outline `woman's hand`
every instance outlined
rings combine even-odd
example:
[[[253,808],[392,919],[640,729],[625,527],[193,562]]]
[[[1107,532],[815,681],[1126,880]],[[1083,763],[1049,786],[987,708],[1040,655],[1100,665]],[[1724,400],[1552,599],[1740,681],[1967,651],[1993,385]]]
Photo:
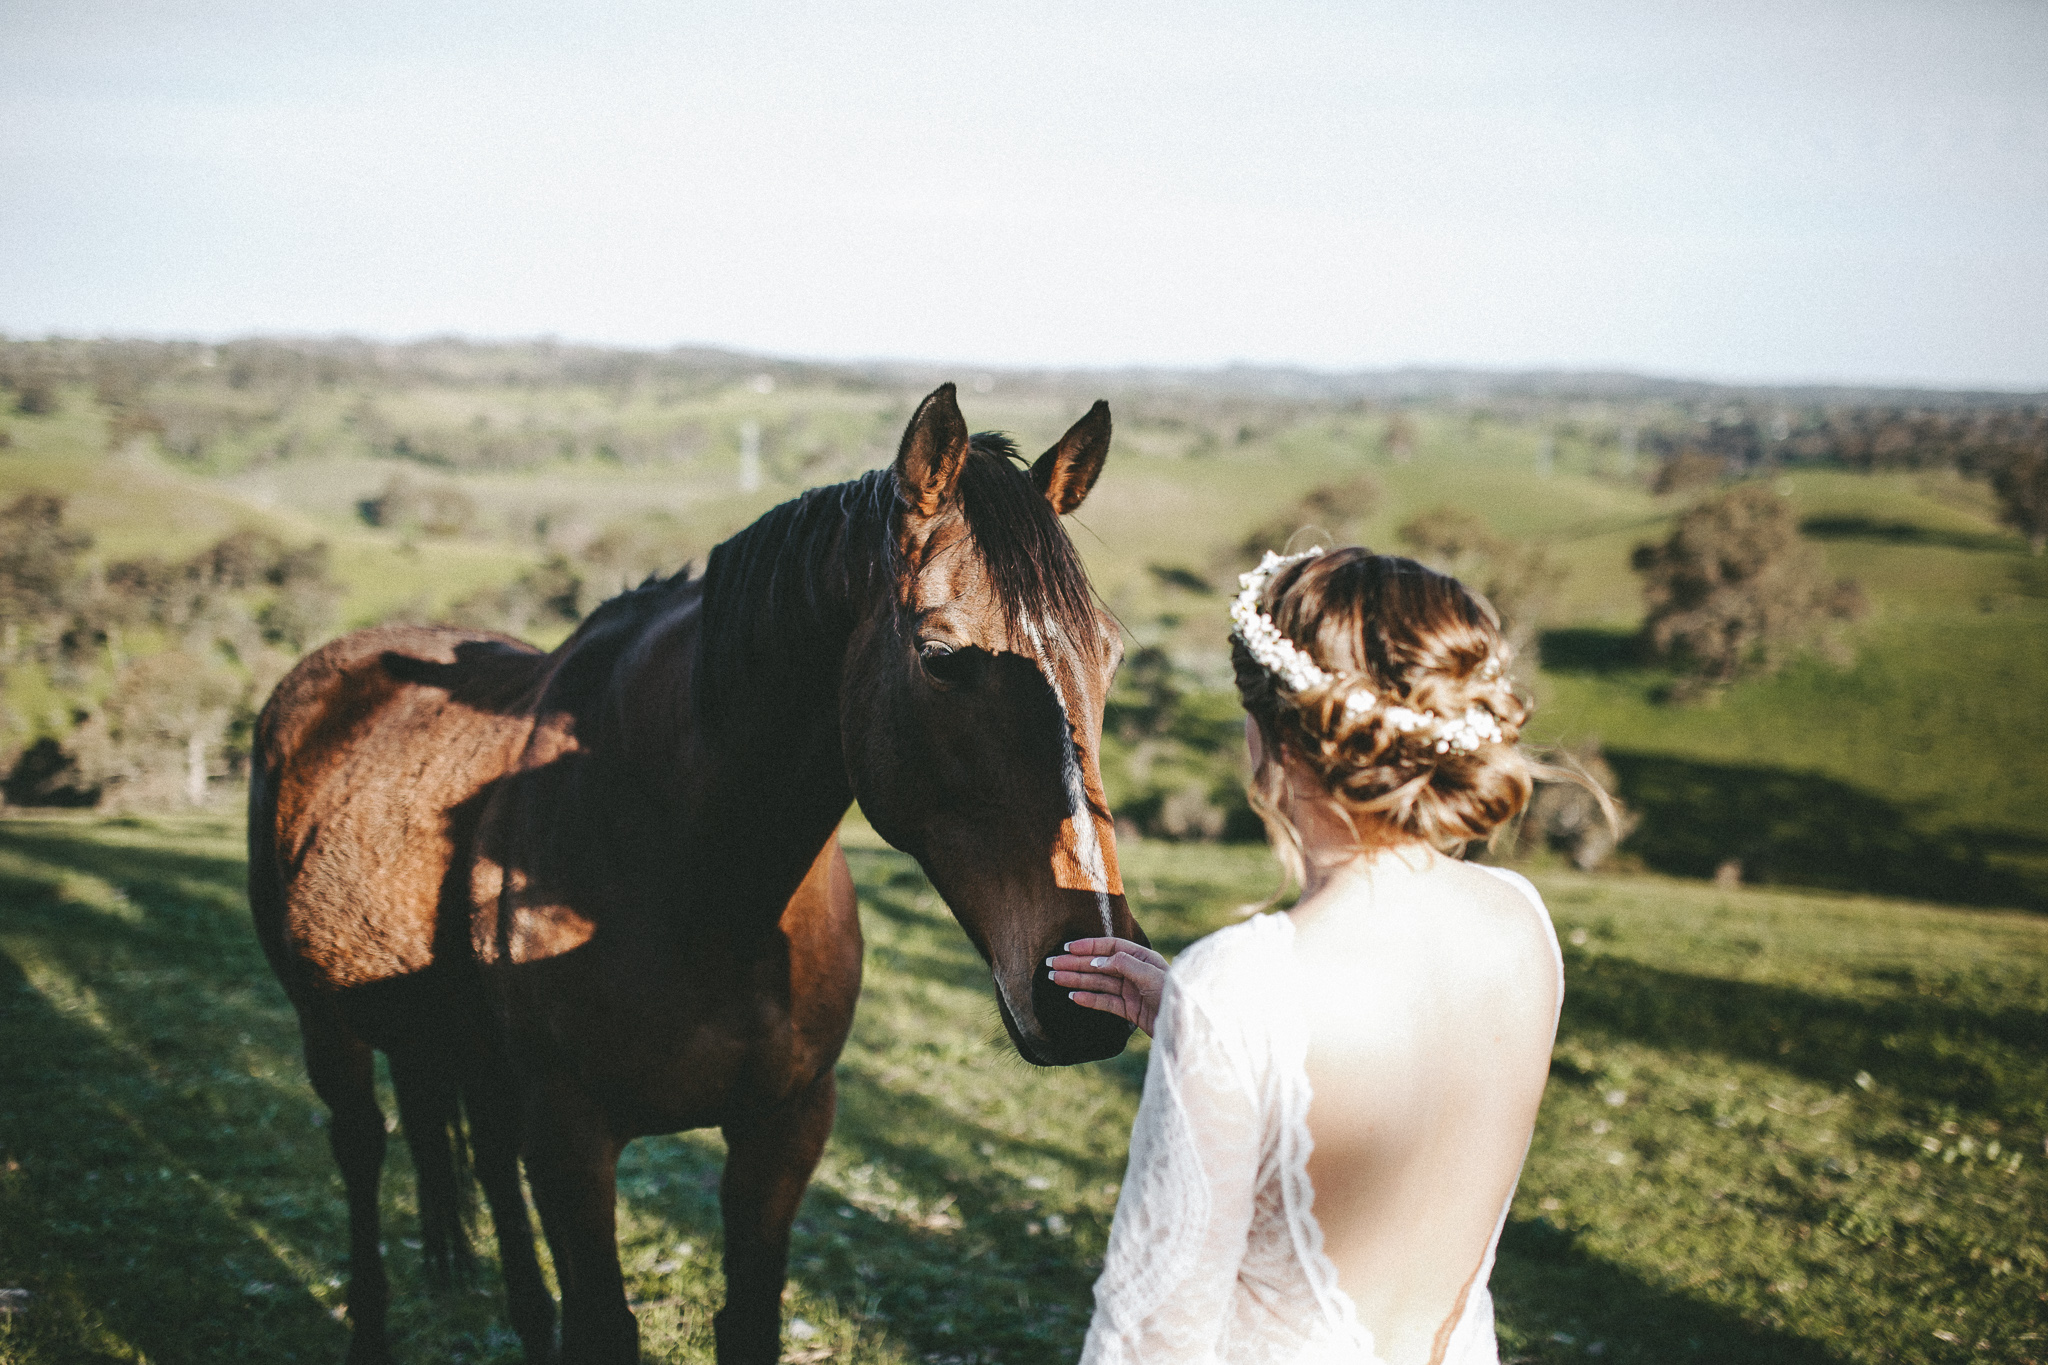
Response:
[[[1069,997],[1081,1006],[1115,1014],[1151,1035],[1161,1001],[1168,963],[1166,959],[1148,947],[1115,937],[1079,939],[1065,944],[1066,953],[1047,958],[1051,981],[1069,989]]]

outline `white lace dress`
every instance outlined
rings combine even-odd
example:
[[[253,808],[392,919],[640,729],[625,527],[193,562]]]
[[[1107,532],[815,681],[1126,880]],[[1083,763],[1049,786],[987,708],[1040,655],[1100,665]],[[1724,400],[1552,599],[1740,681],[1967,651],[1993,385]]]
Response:
[[[1378,1365],[1374,1342],[1338,1282],[1311,1207],[1307,1021],[1293,1002],[1293,923],[1286,914],[1267,914],[1215,933],[1181,954],[1168,975],[1129,1157],[1081,1365]],[[1492,1302],[1487,1286],[1506,1206],[1449,1344],[1445,1365],[1498,1365]],[[1549,932],[1549,918],[1534,887],[1516,873],[1488,867],[1530,897]]]

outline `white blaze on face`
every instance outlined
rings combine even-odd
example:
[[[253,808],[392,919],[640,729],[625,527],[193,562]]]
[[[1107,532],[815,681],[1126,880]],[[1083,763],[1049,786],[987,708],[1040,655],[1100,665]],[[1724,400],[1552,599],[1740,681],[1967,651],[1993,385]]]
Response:
[[[1071,856],[1088,885],[1084,888],[1095,894],[1104,936],[1115,936],[1110,899],[1113,887],[1095,815],[1090,807],[1085,779],[1074,739],[1075,713],[1068,703],[1037,621],[1026,618],[1023,628],[1032,641],[1044,677],[1063,715],[1060,730],[1063,782],[1068,800],[1072,833]],[[1056,861],[1056,879],[1063,870]],[[1081,678],[1078,668],[1072,670],[1075,679]]]

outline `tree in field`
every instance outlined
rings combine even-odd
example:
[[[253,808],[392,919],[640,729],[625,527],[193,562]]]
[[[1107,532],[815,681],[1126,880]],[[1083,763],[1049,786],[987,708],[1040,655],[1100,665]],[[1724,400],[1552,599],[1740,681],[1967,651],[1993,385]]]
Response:
[[[1727,458],[1688,448],[1679,451],[1661,462],[1652,483],[1652,492],[1658,495],[1693,492],[1710,488],[1725,481],[1730,473]]]
[[[1395,462],[1405,464],[1413,460],[1417,441],[1417,427],[1412,417],[1405,413],[1397,412],[1389,419],[1381,440],[1382,447]]]
[[[1819,549],[1802,537],[1791,504],[1761,483],[1744,483],[1687,511],[1664,544],[1637,546],[1632,565],[1643,576],[1647,613],[1642,630],[1651,649],[1703,683],[1719,685],[1745,675],[1771,673],[1797,653],[1828,640],[1835,624],[1862,614],[1863,596],[1855,581],[1830,579]]]
[[[2048,450],[2037,444],[2032,449],[2014,450],[1992,472],[1992,486],[1999,499],[2002,520],[2026,537],[2033,555],[2048,553]]]
[[[70,745],[87,785],[102,791],[117,790],[124,800],[159,801],[177,791],[188,804],[201,805],[206,799],[209,765],[238,709],[247,707],[251,684],[212,657],[179,649],[140,658],[122,667],[102,708],[76,732]]]
[[[153,556],[111,563],[105,572],[103,615],[113,627],[147,623],[177,634],[186,650],[203,652],[224,647],[243,658],[260,642],[295,654],[315,643],[331,628],[343,589],[328,576],[329,553],[324,541],[293,549],[266,532],[237,530],[186,561],[175,563]]]
[[[358,514],[369,526],[422,532],[435,536],[454,536],[469,530],[478,512],[470,494],[452,483],[419,484],[402,472],[391,477],[382,491],[357,503]]]
[[[60,406],[55,385],[40,376],[23,379],[17,389],[14,411],[20,415],[33,416],[47,415],[58,411]]]
[[[25,493],[0,512],[0,617],[11,623],[38,619],[63,609],[71,597],[78,576],[80,555],[93,544],[90,534],[64,526],[65,499],[46,492]]]
[[[0,670],[45,652],[53,640],[61,642],[69,635],[62,618],[84,595],[81,556],[93,544],[90,534],[64,526],[65,499],[45,492],[29,492],[0,511]]]
[[[12,764],[0,786],[15,803],[76,804],[105,796],[127,804],[204,800],[210,775],[233,770],[245,751],[255,706],[300,652],[329,630],[342,589],[328,577],[325,545],[292,548],[265,532],[238,530],[182,562],[154,556],[114,562],[101,573],[83,573],[77,560],[90,539],[63,526],[61,499],[35,493],[0,512],[0,619],[4,619],[7,649],[0,664],[39,667],[79,722],[61,733],[34,735],[42,719],[25,724],[0,716],[0,739],[30,731],[28,748],[0,762]]]
[[[1454,577],[1487,599],[1500,615],[1504,635],[1519,657],[1533,665],[1539,627],[1568,577],[1568,568],[1555,562],[1543,546],[1518,543],[1497,533],[1482,517],[1462,508],[1440,505],[1416,515],[1396,530],[1396,537],[1416,558]]]

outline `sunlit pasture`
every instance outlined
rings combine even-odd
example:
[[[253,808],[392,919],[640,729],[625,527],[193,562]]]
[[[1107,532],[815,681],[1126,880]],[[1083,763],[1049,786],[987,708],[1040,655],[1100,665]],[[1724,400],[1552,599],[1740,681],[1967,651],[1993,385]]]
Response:
[[[1592,877],[1536,869],[1566,946],[1568,993],[1550,1088],[1495,1277],[1505,1361],[2020,1362],[2048,1359],[2048,1179],[2048,922],[2037,916],[1633,876]],[[293,1019],[246,926],[239,821],[211,817],[7,819],[0,830],[0,1289],[0,1361],[335,1361],[341,1357],[344,1213],[316,1102],[304,1080]],[[853,821],[847,831],[867,936],[866,993],[843,1061],[838,1126],[798,1224],[784,1331],[789,1362],[1051,1362],[1077,1354],[1122,1169],[1144,1052],[1073,1070],[1034,1071],[1007,1050],[979,961],[917,868]],[[719,1293],[716,1135],[688,1134],[633,1143],[620,1174],[622,1250],[648,1361],[707,1362]],[[422,1286],[405,1149],[394,1142],[384,1192],[402,1360],[516,1361],[489,1256],[474,1285],[436,1297]],[[1133,897],[1155,938],[1174,951],[1273,891],[1273,867],[1258,848],[1142,842],[1122,850]]]

